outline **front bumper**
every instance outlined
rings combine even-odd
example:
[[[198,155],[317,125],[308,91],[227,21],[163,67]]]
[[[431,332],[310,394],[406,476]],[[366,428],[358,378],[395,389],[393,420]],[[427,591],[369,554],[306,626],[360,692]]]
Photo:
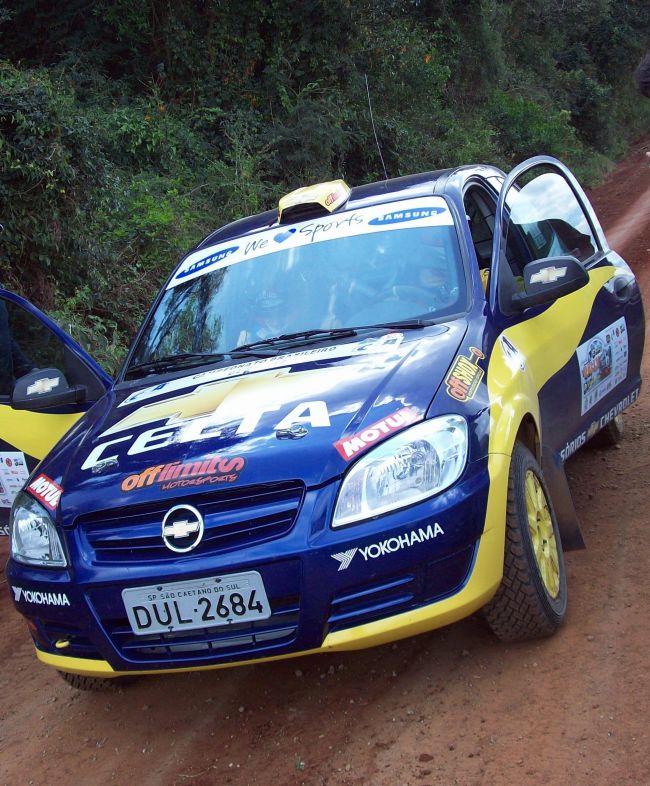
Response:
[[[205,561],[177,560],[153,573],[151,564],[132,569],[93,566],[74,557],[75,580],[67,573],[28,569],[10,560],[7,573],[10,586],[23,589],[21,600],[14,594],[17,609],[29,620],[39,659],[63,671],[101,677],[219,668],[323,652],[362,649],[441,627],[471,614],[489,600],[501,582],[508,458],[496,455],[470,466],[461,482],[432,500],[369,522],[334,531],[328,528],[337,484],[306,493],[295,525],[283,538]],[[257,570],[262,575],[274,613],[268,621],[165,635],[154,641],[145,641],[131,632],[121,599],[122,588],[243,570]],[[355,551],[346,567],[332,555]],[[71,553],[78,547],[73,536],[69,541]]]

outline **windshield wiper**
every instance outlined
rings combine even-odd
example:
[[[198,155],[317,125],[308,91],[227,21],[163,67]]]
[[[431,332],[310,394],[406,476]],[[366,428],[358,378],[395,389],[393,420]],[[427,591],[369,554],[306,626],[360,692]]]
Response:
[[[228,352],[231,357],[235,357],[239,352],[243,353],[260,347],[273,346],[286,343],[289,346],[295,346],[300,344],[307,339],[309,344],[312,340],[325,340],[331,337],[351,337],[357,335],[357,329],[353,328],[336,328],[332,329],[314,329],[281,335],[238,346]]]
[[[435,320],[429,319],[414,318],[405,320],[374,324],[375,325],[362,326],[366,328],[387,328],[397,330],[404,330],[421,328],[435,324]]]
[[[149,373],[169,371],[178,368],[204,364],[212,362],[219,362],[225,358],[225,353],[178,353],[180,354],[166,356],[154,360],[132,365],[127,370],[125,376],[130,378],[138,376],[144,376]]]

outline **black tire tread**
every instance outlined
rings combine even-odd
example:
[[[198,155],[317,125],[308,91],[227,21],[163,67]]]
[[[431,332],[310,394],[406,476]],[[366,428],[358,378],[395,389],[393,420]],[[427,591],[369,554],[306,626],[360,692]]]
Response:
[[[521,641],[550,636],[557,630],[561,621],[550,619],[538,594],[527,558],[523,538],[518,521],[516,503],[515,473],[511,470],[508,481],[508,491],[506,513],[506,526],[503,580],[493,599],[483,609],[484,616],[495,635],[503,641]]]
[[[105,678],[82,675],[60,671],[58,672],[62,679],[75,689],[89,691],[114,691],[123,685],[123,681],[119,678]]]

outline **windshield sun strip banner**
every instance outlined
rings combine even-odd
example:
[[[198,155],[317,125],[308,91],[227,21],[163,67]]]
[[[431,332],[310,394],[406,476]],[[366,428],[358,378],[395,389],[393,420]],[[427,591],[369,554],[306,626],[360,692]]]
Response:
[[[439,226],[453,226],[453,218],[444,200],[440,197],[426,197],[396,201],[338,213],[290,225],[277,226],[247,237],[235,238],[191,254],[183,261],[166,288],[171,289],[190,280],[246,260],[330,240],[397,229]]]

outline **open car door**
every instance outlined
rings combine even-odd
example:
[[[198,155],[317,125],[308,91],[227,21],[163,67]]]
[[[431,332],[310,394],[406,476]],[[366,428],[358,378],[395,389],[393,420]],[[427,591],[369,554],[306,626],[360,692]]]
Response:
[[[490,297],[491,310],[499,330],[526,357],[527,378],[533,388],[525,393],[538,410],[531,412],[540,432],[542,468],[550,491],[565,549],[582,545],[582,541],[564,469],[564,462],[573,452],[607,424],[611,412],[621,411],[636,399],[640,383],[640,365],[644,342],[642,305],[635,277],[623,259],[609,248],[604,234],[586,195],[573,175],[559,160],[540,155],[519,165],[508,175],[500,191],[495,220]]]
[[[82,348],[45,315],[24,299],[0,288],[0,534],[8,535],[9,512],[15,496],[37,464],[70,428],[110,387],[112,380]]]

